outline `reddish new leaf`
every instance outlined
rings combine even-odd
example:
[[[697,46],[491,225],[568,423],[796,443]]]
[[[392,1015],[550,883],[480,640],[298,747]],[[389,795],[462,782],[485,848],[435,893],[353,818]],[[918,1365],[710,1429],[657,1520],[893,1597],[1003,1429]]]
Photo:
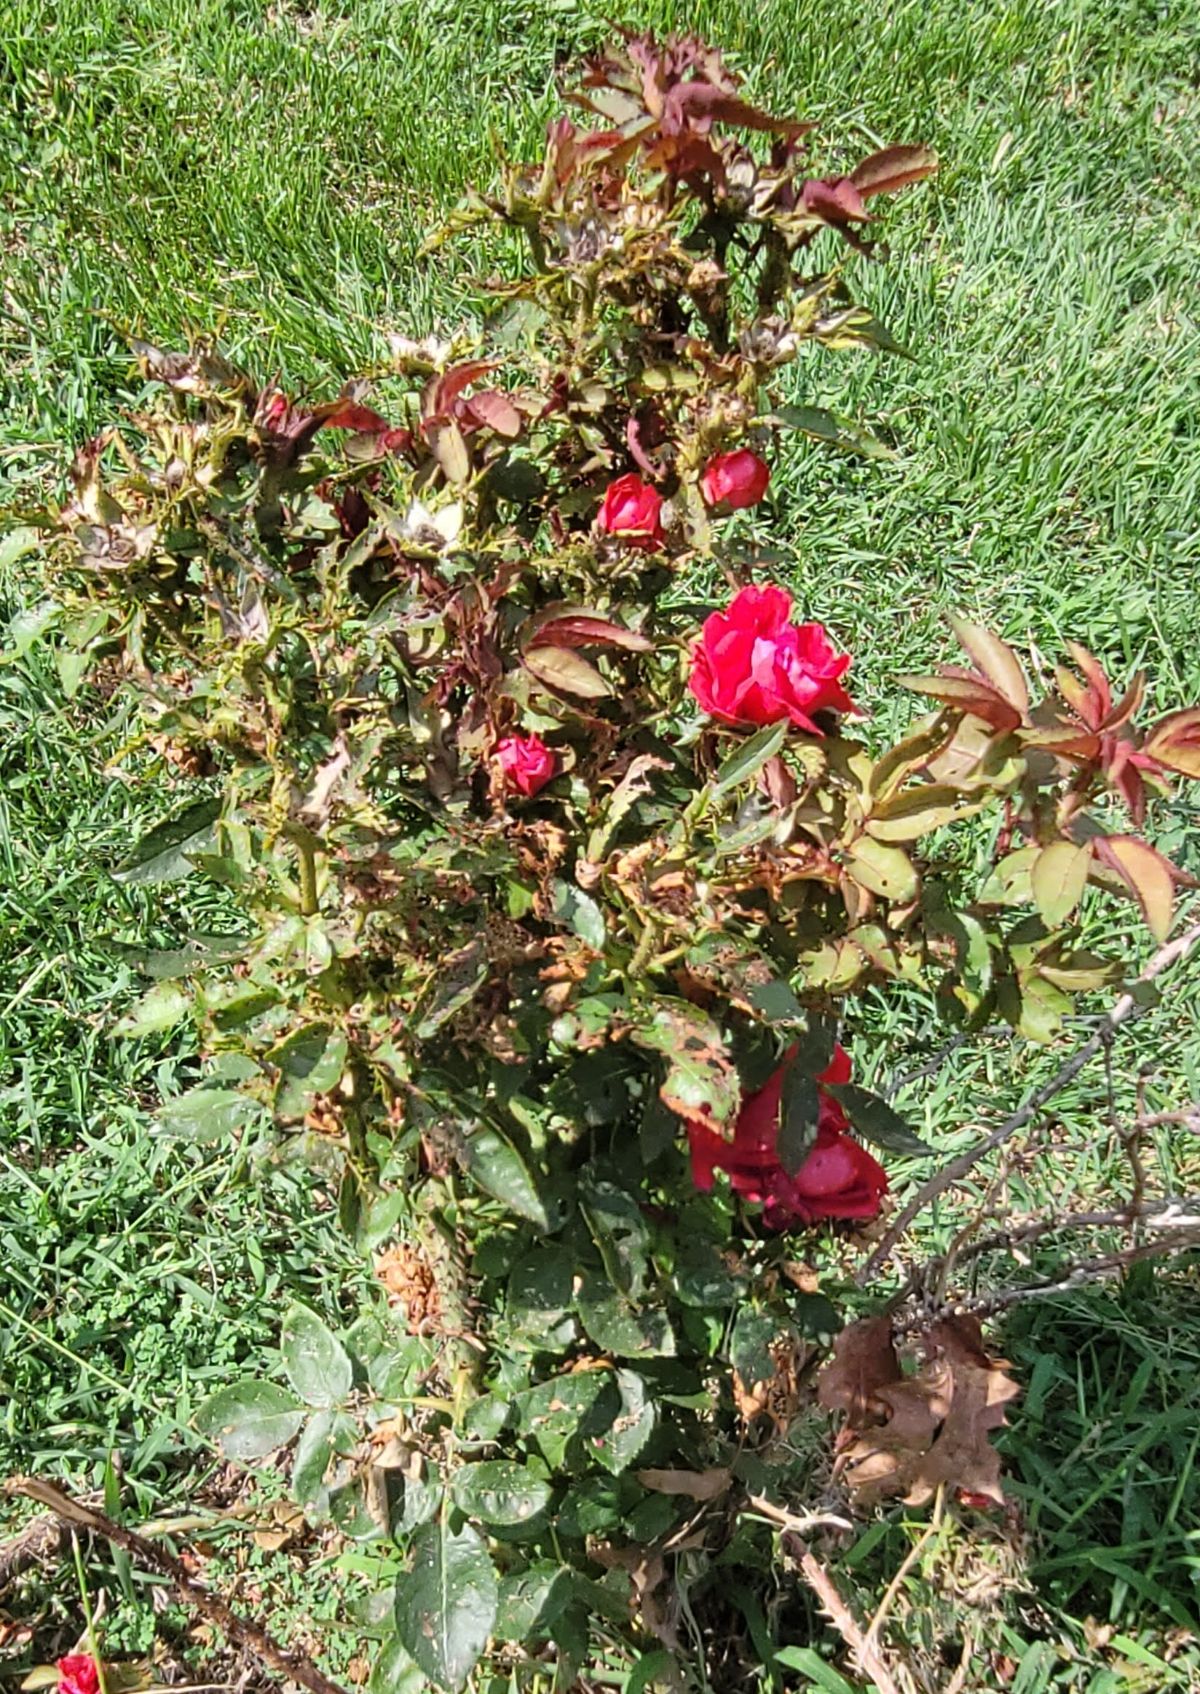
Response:
[[[1169,714],[1154,725],[1143,743],[1142,752],[1158,764],[1189,778],[1200,779],[1200,707],[1193,707]]]
[[[1174,874],[1171,862],[1140,838],[1126,835],[1097,836],[1093,845],[1097,859],[1117,873],[1138,902],[1146,922],[1156,940],[1162,942],[1170,931],[1174,908]]]
[[[952,614],[948,620],[957,638],[987,683],[998,692],[1023,719],[1027,716],[1029,708],[1028,690],[1022,669],[1012,649],[987,629]]]
[[[508,396],[500,390],[489,389],[472,396],[467,405],[467,409],[478,422],[489,427],[497,434],[507,439],[515,439],[521,434],[523,423],[521,414]]]
[[[935,676],[903,675],[897,678],[900,685],[978,718],[998,731],[1011,731],[1021,726],[1021,713],[997,690],[970,672],[956,667],[946,667]]]
[[[574,648],[591,645],[612,646],[635,652],[652,651],[654,644],[647,638],[599,615],[580,613],[550,619],[538,624],[536,640],[538,645]]]
[[[876,152],[860,163],[851,174],[850,180],[858,190],[864,200],[876,194],[895,192],[908,185],[928,177],[938,170],[938,162],[935,152],[923,145],[894,145]]]

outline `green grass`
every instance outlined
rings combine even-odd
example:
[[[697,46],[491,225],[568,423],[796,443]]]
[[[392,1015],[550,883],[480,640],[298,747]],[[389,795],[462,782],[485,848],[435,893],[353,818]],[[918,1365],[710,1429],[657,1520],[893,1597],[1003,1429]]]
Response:
[[[888,266],[856,265],[851,280],[916,358],[814,357],[796,389],[884,428],[901,452],[895,466],[864,465],[795,447],[777,471],[768,525],[805,608],[829,622],[856,653],[857,689],[885,731],[905,712],[889,677],[947,656],[946,607],[988,617],[1043,663],[1073,634],[1120,667],[1144,663],[1162,707],[1200,698],[1200,378],[1195,231],[1200,199],[1200,11],[1136,0],[771,0],[762,4],[328,0],[308,6],[229,0],[0,0],[0,488],[25,503],[56,484],[67,450],[137,393],[114,323],[173,345],[208,327],[254,368],[324,393],[386,353],[385,333],[479,318],[482,245],[420,263],[418,244],[467,183],[491,176],[494,144],[531,152],[554,105],[556,65],[605,38],[607,18],[698,29],[728,49],[763,103],[816,118],[830,163],[850,162],[875,141],[927,139],[943,157],[942,175],[887,210]],[[298,1292],[333,1315],[359,1275],[307,1178],[252,1182],[234,1161],[147,1139],[145,1107],[185,1056],[160,1043],[111,1044],[104,1031],[132,989],[108,940],[167,939],[185,910],[116,886],[106,871],[169,793],[134,794],[100,775],[120,728],[94,698],[68,702],[37,656],[0,672],[0,1469],[36,1466],[97,1485],[115,1445],[137,1509],[183,1503],[194,1480],[172,1437],[209,1380],[269,1363],[285,1298]],[[1145,1286],[1020,1310],[1007,1341],[1029,1392],[1006,1446],[1029,1537],[1017,1560],[1032,1586],[1002,1612],[1016,1690],[1200,1687],[1197,1662],[1172,1644],[1198,1613],[1195,1285],[1182,1273]],[[1054,1060],[980,1041],[903,1100],[939,1143],[975,1133]],[[1058,1104],[1055,1153],[1022,1168],[1028,1204],[1109,1189],[1118,1178],[1101,1075],[1085,1075]],[[1200,987],[1195,975],[1124,1049],[1118,1098],[1127,1106],[1135,1063],[1153,1064],[1156,1106],[1200,1094]],[[866,1007],[856,1049],[865,1069],[918,1062],[928,1046],[922,1000]],[[922,1562],[913,1579],[916,1611],[957,1594],[959,1543]],[[908,1543],[897,1521],[854,1562],[868,1607]],[[1164,1182],[1200,1187],[1196,1143],[1161,1137]],[[1199,871],[1194,807],[1185,808],[1164,844]],[[1131,957],[1147,947],[1120,912],[1096,922]],[[37,599],[37,582],[10,570],[3,585],[12,610]],[[130,1642],[149,1602],[141,1590],[117,1595]],[[936,1247],[954,1226],[948,1207],[929,1227]]]

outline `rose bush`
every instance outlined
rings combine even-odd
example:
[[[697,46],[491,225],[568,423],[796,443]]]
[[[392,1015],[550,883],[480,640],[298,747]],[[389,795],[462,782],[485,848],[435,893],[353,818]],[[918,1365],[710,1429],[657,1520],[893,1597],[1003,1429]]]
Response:
[[[647,1650],[687,1654],[673,1563],[686,1558],[688,1603],[711,1639],[812,1626],[776,1573],[772,1525],[748,1500],[787,1502],[811,1487],[813,1443],[775,1440],[811,1408],[811,1369],[855,1303],[849,1280],[889,1189],[881,1163],[938,1159],[875,1085],[888,1063],[856,1030],[855,996],[912,994],[957,1029],[1003,1022],[1041,1043],[1124,965],[1080,945],[1080,902],[1131,899],[1156,938],[1171,930],[1178,872],[1145,835],[1149,799],[1200,770],[1200,710],[1183,706],[1147,724],[1140,679],[1120,694],[1082,646],[1036,698],[1017,652],[983,628],[954,620],[967,663],[892,681],[921,703],[901,740],[860,739],[840,641],[725,533],[724,514],[760,499],[790,429],[851,452],[874,444],[846,420],[783,399],[790,365],[824,349],[895,347],[885,328],[813,254],[817,238],[864,248],[872,201],[933,171],[926,148],[885,147],[846,172],[812,176],[805,124],[751,107],[721,56],[692,39],[630,36],[590,58],[572,98],[585,122],[555,121],[535,167],[508,166],[496,195],[471,195],[444,235],[496,219],[528,244],[528,268],[501,284],[487,332],[391,343],[389,371],[320,405],[280,393],[204,344],[178,355],[133,341],[146,392],[127,420],[78,451],[67,503],[43,516],[58,603],[42,624],[72,682],[85,671],[140,702],[127,759],[171,772],[180,801],[114,871],[142,889],[194,875],[223,890],[227,927],[121,953],[150,983],[116,1027],[122,1039],[156,1039],[190,1019],[200,1058],[155,1113],[158,1131],[200,1142],[236,1137],[247,1173],[307,1166],[374,1267],[374,1294],[336,1336],[301,1306],[283,1321],[281,1382],[232,1381],[196,1410],[196,1436],[247,1462],[289,1443],[294,1498],[332,1535],[363,1544],[354,1602],[376,1645],[375,1693],[463,1685],[487,1651],[511,1688],[567,1690],[595,1655],[645,1671]],[[875,1324],[879,1391],[931,1396],[948,1375],[993,1370],[977,1334],[933,1325],[923,1375],[906,1375]],[[872,1481],[923,1504],[946,1482],[970,1488],[958,1433]],[[699,617],[691,591],[718,564],[737,586],[725,607]],[[985,1438],[1003,1410],[972,1431],[989,1500],[999,1492]],[[835,1361],[822,1403],[862,1415]],[[749,1646],[725,1682],[746,1686]]]

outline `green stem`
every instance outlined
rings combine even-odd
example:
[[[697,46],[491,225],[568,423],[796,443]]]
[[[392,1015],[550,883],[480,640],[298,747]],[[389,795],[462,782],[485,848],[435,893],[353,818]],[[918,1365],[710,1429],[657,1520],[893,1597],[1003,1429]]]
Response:
[[[71,1534],[72,1547],[86,1627],[89,1650],[96,1668],[100,1694],[108,1694],[108,1687],[95,1629],[94,1618],[89,1596],[78,1536],[73,1528]]]
[[[316,851],[308,840],[301,838],[297,840],[300,906],[301,915],[307,917],[315,915],[319,908],[317,885]]]

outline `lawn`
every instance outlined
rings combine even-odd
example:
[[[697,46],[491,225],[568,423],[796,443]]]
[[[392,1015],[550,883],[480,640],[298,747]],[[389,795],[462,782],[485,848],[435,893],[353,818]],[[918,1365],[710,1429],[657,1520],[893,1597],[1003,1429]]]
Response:
[[[797,447],[776,476],[769,517],[799,602],[855,652],[856,693],[892,728],[894,673],[950,657],[944,610],[986,618],[1038,663],[1073,635],[1126,670],[1146,661],[1162,709],[1200,699],[1200,335],[1196,315],[1200,197],[1200,11],[1137,0],[765,0],[759,7],[577,4],[570,0],[290,4],[0,0],[0,494],[18,515],[58,485],[69,450],[137,394],[119,326],[172,347],[212,327],[235,358],[317,394],[387,359],[386,337],[477,318],[491,251],[467,243],[421,259],[420,242],[468,184],[488,181],[498,148],[531,154],[554,107],[557,66],[605,39],[609,19],[698,30],[725,48],[762,104],[817,120],[826,157],[850,159],[877,142],[925,140],[940,153],[941,175],[887,210],[888,264],[855,266],[856,288],[915,357],[824,356],[804,366],[804,397],[861,418],[897,445],[894,463],[863,463]],[[8,650],[0,674],[0,1473],[36,1468],[120,1500],[130,1521],[186,1511],[208,1481],[187,1421],[210,1386],[272,1363],[282,1308],[297,1293],[335,1322],[362,1266],[341,1239],[319,1189],[298,1172],[251,1184],[233,1151],[211,1156],[148,1136],[149,1107],[187,1055],[166,1040],[114,1043],[107,1032],[136,989],[112,942],[168,942],[201,896],[155,897],[113,883],[108,870],[172,796],[131,790],[102,771],[122,732],[122,705],[71,689],[43,651]],[[1200,1687],[1200,1495],[1195,1271],[1179,1270],[1020,1309],[1002,1334],[1027,1391],[1005,1444],[1017,1514],[1002,1529],[944,1530],[921,1546],[894,1613],[934,1661],[947,1642],[969,1655],[968,1688],[1110,1690]],[[947,1143],[996,1118],[1055,1058],[981,1039],[904,1095],[918,1127]],[[1194,968],[1117,1052],[1121,1103],[1142,1064],[1161,1108],[1200,1097],[1200,973]],[[1103,1128],[1104,1077],[1085,1074],[1057,1104],[1058,1155],[1028,1165],[1031,1204],[1104,1191],[1120,1173]],[[286,1550],[227,1526],[209,1575],[237,1574],[271,1592],[279,1628],[316,1632],[338,1674],[354,1660],[354,1631],[316,1615]],[[153,1586],[97,1553],[89,1577],[105,1591],[111,1653],[148,1651],[156,1627]],[[925,1522],[896,1515],[863,1527],[842,1565],[867,1615]],[[899,1011],[869,1010],[855,1041],[867,1071],[883,1037],[924,1057],[919,999]],[[79,1614],[70,1571],[38,1593],[42,1647]],[[1164,1134],[1159,1149],[1168,1187],[1200,1189],[1196,1140]],[[6,617],[36,605],[41,589],[26,559],[8,557],[0,581]],[[1200,874],[1194,805],[1179,803],[1162,846]],[[1139,958],[1150,945],[1120,913],[1098,932]],[[953,1228],[950,1212],[929,1228],[933,1245]]]

